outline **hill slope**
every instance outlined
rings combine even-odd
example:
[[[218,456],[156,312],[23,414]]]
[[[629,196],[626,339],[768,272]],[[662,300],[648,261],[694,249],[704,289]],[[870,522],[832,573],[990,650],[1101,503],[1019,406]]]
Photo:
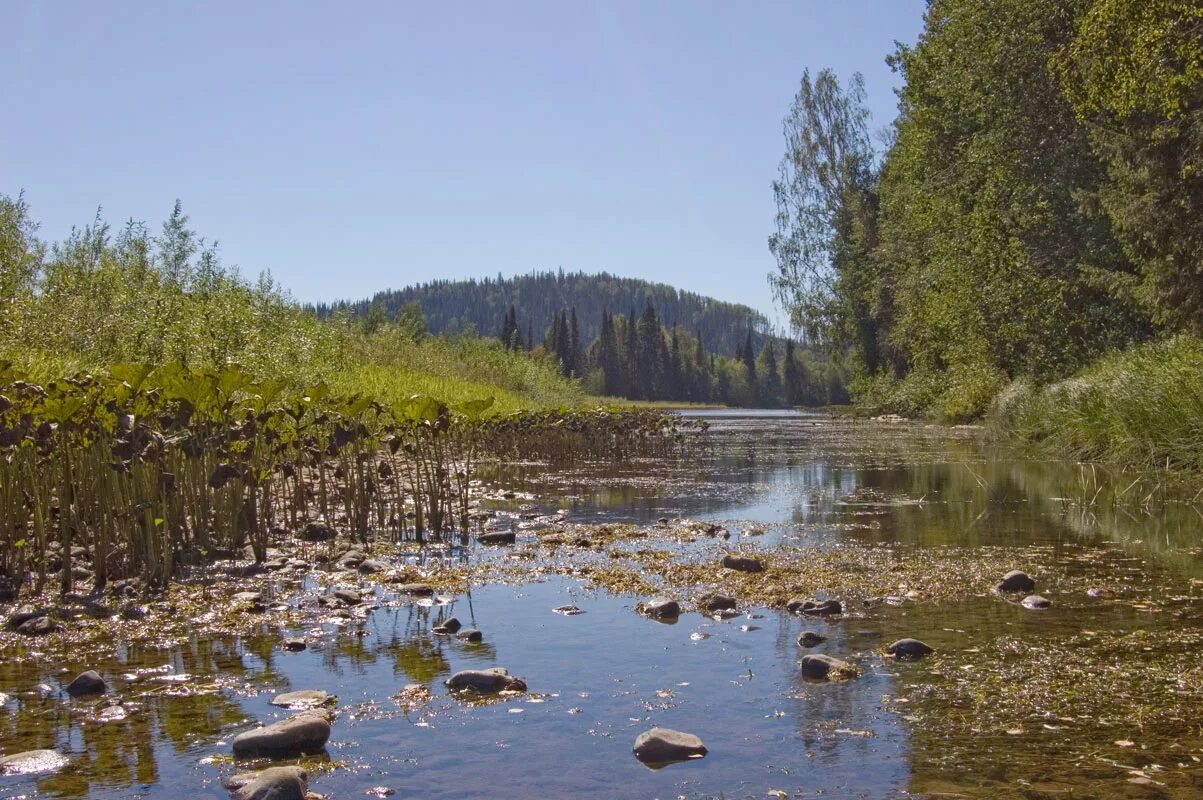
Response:
[[[598,334],[603,310],[622,315],[639,314],[649,300],[665,324],[678,324],[693,333],[700,333],[708,351],[731,356],[743,343],[750,328],[758,348],[771,325],[762,313],[743,305],[727,303],[663,284],[603,273],[594,275],[558,272],[534,273],[518,277],[460,281],[434,281],[399,290],[385,290],[366,300],[317,305],[316,311],[323,316],[342,309],[361,316],[376,302],[381,303],[391,318],[404,303],[420,302],[430,333],[452,334],[473,328],[482,336],[497,336],[510,304],[516,308],[520,330],[525,337],[528,327],[538,345],[556,312],[576,307],[582,341],[592,341]]]

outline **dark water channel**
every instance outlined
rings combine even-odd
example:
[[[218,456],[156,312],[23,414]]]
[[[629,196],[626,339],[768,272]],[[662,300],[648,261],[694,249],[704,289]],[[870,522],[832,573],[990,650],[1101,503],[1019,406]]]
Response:
[[[1178,709],[1185,722],[1108,719],[1105,728],[1063,712],[1044,720],[993,724],[952,690],[931,700],[927,687],[962,682],[989,668],[998,641],[1052,642],[1099,633],[1203,629],[1194,592],[1203,573],[1199,513],[1187,503],[1147,510],[1106,501],[1123,486],[1087,466],[996,458],[984,449],[976,432],[792,414],[711,413],[711,447],[684,461],[566,467],[518,465],[492,480],[520,496],[501,510],[562,510],[570,521],[652,523],[664,516],[721,522],[733,535],[729,542],[704,539],[688,547],[881,545],[933,552],[950,547],[1025,548],[1070,577],[1081,571],[1143,601],[1153,591],[1164,601],[1156,610],[1141,602],[1099,604],[1079,593],[1041,585],[1054,607],[1035,613],[981,591],[953,602],[849,603],[851,614],[810,622],[780,611],[754,607],[721,622],[691,611],[669,626],[632,612],[640,597],[608,595],[573,577],[551,576],[524,583],[485,585],[423,605],[378,589],[381,606],[363,619],[308,631],[320,648],[288,654],[268,622],[259,636],[198,639],[173,649],[120,649],[109,663],[54,663],[0,652],[0,747],[4,753],[51,746],[70,756],[69,766],[52,774],[0,777],[0,797],[125,798],[226,798],[221,779],[235,772],[228,743],[241,730],[288,714],[267,703],[276,692],[319,688],[338,696],[338,716],[325,758],[308,759],[311,789],[331,798],[360,798],[375,787],[389,787],[397,797],[750,798],[781,797],[1189,797],[1203,791],[1202,706]],[[505,702],[469,706],[446,694],[441,682],[455,670],[496,665],[524,678],[531,693]],[[697,733],[710,749],[706,758],[651,771],[630,755],[635,736],[654,725]],[[862,676],[840,683],[809,683],[799,676],[797,637],[805,629],[828,636],[820,651],[856,661]],[[88,666],[98,669],[127,701],[125,718],[98,722],[95,701],[69,700],[59,685]],[[938,649],[935,661],[897,663],[881,657],[878,648],[902,636],[918,637]],[[451,614],[486,633],[483,645],[431,635],[430,627]],[[415,682],[435,693],[428,705],[408,711],[391,698]],[[1020,693],[1026,683],[1020,672],[988,676],[994,692],[1009,679]],[[571,602],[585,613],[563,617],[551,609]],[[504,558],[504,550],[489,548],[468,558]],[[1182,675],[1188,697],[1196,676]],[[1099,703],[1081,701],[1096,716]]]

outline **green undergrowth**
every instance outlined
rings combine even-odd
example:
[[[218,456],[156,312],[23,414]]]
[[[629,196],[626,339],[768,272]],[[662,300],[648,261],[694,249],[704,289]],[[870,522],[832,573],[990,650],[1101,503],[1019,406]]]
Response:
[[[1194,337],[1180,336],[1103,358],[1074,377],[1041,388],[1019,381],[998,395],[988,418],[994,433],[1055,454],[1086,460],[1106,461],[1143,468],[1203,472],[1203,341]]]

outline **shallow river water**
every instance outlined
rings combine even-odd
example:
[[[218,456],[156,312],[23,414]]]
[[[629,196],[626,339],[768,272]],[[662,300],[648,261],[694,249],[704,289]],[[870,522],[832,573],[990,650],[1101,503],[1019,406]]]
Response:
[[[229,756],[232,737],[253,725],[287,715],[267,702],[279,691],[319,688],[337,696],[337,720],[324,756],[306,759],[311,790],[332,798],[354,798],[384,786],[401,798],[1023,797],[1203,797],[1199,579],[1203,577],[1203,519],[1189,503],[1152,506],[1111,502],[1124,481],[1076,464],[1024,462],[990,454],[973,431],[770,412],[704,412],[711,423],[709,448],[681,461],[577,466],[517,465],[491,477],[491,488],[518,494],[490,504],[501,513],[557,512],[569,522],[633,522],[653,528],[661,517],[721,523],[732,537],[671,544],[704,559],[730,548],[882,549],[940,567],[947,552],[971,549],[1033,572],[1053,607],[1036,612],[975,585],[944,601],[904,591],[888,599],[843,595],[848,614],[809,620],[775,609],[744,605],[733,619],[713,619],[688,608],[673,625],[634,613],[641,596],[607,593],[582,577],[540,571],[538,558],[529,562],[529,580],[486,584],[424,605],[377,586],[379,607],[363,618],[310,630],[306,652],[283,652],[280,637],[307,631],[279,630],[267,619],[255,636],[198,638],[169,648],[121,647],[103,664],[37,658],[37,642],[0,653],[0,752],[53,748],[69,756],[69,765],[56,773],[0,777],[0,797],[123,798],[226,798],[220,781],[237,770]],[[497,665],[525,679],[531,691],[520,697],[476,706],[448,695],[441,682],[456,670]],[[696,733],[710,750],[707,757],[652,770],[631,756],[634,737],[654,725]],[[807,629],[828,637],[816,650],[850,660],[862,670],[854,680],[815,684],[800,677],[798,635]],[[59,687],[84,668],[96,668],[126,702],[121,719],[99,720],[96,700],[69,700]],[[938,652],[924,661],[898,663],[881,655],[881,647],[901,637],[921,638]],[[432,635],[431,628],[450,614],[485,633],[480,645]],[[429,687],[434,698],[411,709],[392,698],[412,683]],[[466,563],[509,558],[509,549],[470,547],[455,556]],[[1083,590],[1097,584],[1115,595],[1101,602]],[[551,610],[567,603],[585,612],[566,617]],[[522,528],[518,546],[536,536]]]

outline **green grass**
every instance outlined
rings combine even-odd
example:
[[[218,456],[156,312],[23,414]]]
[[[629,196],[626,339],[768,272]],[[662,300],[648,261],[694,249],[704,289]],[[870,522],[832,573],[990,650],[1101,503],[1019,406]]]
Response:
[[[1017,381],[999,395],[987,420],[997,433],[1053,452],[1085,460],[1099,460],[1140,467],[1163,468],[1203,472],[1203,339],[1180,336],[1105,357],[1070,379],[1039,388]]]

